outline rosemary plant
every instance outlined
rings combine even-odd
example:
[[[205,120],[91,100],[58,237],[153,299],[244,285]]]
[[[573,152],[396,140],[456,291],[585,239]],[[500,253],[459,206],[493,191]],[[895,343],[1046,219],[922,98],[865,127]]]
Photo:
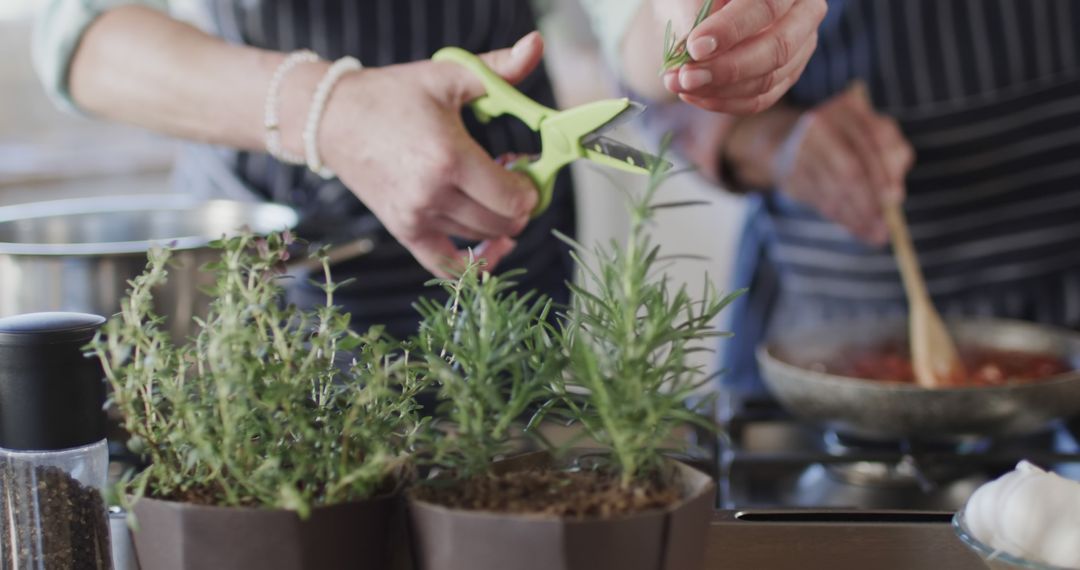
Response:
[[[666,71],[677,68],[689,62],[691,58],[687,50],[687,41],[689,33],[681,39],[677,39],[674,34],[671,21],[666,25],[664,44],[665,48],[663,65],[659,74],[663,75]],[[714,0],[704,0],[690,32],[704,21],[711,13]]]
[[[433,464],[450,470],[458,480],[488,473],[494,459],[512,449],[515,423],[532,407],[548,398],[550,386],[563,367],[556,335],[548,323],[551,301],[532,292],[520,295],[511,290],[516,271],[496,276],[484,270],[480,262],[471,259],[457,279],[432,281],[450,293],[445,304],[424,298],[416,305],[423,318],[418,339],[428,378],[438,386],[441,415],[451,422],[450,430],[433,430],[431,446]]]
[[[595,248],[589,256],[594,263],[585,263],[586,248],[563,236],[575,249],[576,261],[586,280],[585,286],[571,284],[575,298],[565,317],[561,339],[568,358],[568,373],[555,388],[556,398],[545,405],[581,424],[590,438],[611,450],[613,463],[623,486],[662,475],[663,455],[674,439],[675,428],[690,423],[712,429],[712,421],[699,412],[709,401],[699,397],[696,408],[689,404],[710,379],[699,366],[688,364],[687,356],[708,349],[704,344],[708,339],[729,335],[715,330],[714,319],[739,293],[720,298],[706,277],[703,296],[696,301],[683,286],[675,288],[663,272],[664,259],[650,236],[649,225],[658,209],[690,205],[686,203],[654,203],[655,194],[667,176],[660,164],[654,164],[646,191],[641,198],[630,200],[631,228],[626,244]]]
[[[259,506],[291,509],[306,517],[313,506],[363,499],[392,489],[409,458],[409,449],[423,425],[413,396],[423,387],[412,366],[376,328],[362,336],[350,330],[348,316],[333,306],[334,284],[324,257],[326,305],[308,312],[284,305],[277,267],[287,257],[288,233],[263,239],[247,235],[214,244],[223,251],[221,261],[206,268],[216,274],[213,303],[205,320],[197,320],[198,334],[186,344],[174,345],[152,308],[153,288],[167,281],[168,250],[152,251],[146,271],[134,280],[121,309],[92,343],[112,388],[112,402],[123,415],[131,450],[148,460],[150,466],[127,482],[124,491],[133,495],[227,506]]]

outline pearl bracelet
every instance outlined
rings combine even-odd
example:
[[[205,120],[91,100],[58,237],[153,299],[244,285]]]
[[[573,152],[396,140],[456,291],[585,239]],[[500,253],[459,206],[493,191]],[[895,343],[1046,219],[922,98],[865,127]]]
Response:
[[[303,134],[306,158],[306,163],[309,169],[325,179],[333,178],[335,174],[323,165],[318,150],[317,138],[319,125],[329,96],[334,86],[345,73],[362,69],[360,61],[355,58],[347,56],[334,62],[316,87],[309,110]]]
[[[306,162],[304,157],[291,154],[282,148],[281,140],[280,123],[277,111],[279,104],[279,94],[281,85],[286,75],[299,64],[317,62],[319,58],[315,53],[309,50],[300,50],[289,54],[281,63],[275,71],[270,81],[266,96],[264,113],[265,145],[267,152],[276,159],[284,163],[302,165]]]

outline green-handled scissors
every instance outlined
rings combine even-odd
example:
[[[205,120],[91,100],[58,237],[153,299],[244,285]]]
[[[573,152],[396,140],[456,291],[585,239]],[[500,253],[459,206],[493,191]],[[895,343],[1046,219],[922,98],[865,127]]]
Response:
[[[457,47],[446,47],[435,53],[432,59],[438,61],[451,61],[465,66],[482,80],[487,93],[472,102],[471,106],[478,120],[485,123],[504,114],[515,116],[540,135],[542,148],[539,159],[516,161],[510,168],[524,173],[530,177],[538,189],[539,197],[534,215],[543,212],[551,202],[556,176],[562,168],[580,157],[628,172],[647,175],[654,164],[665,170],[672,165],[659,158],[606,137],[603,133],[641,112],[645,108],[624,98],[595,101],[562,111],[549,108],[524,95],[494,72],[476,55]]]

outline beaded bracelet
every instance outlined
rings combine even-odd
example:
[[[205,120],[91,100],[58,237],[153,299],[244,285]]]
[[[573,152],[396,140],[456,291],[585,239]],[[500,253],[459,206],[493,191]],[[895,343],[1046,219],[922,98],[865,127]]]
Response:
[[[299,64],[316,62],[319,58],[315,53],[309,50],[301,50],[289,54],[281,63],[275,71],[270,81],[265,101],[264,117],[265,137],[265,146],[268,153],[276,159],[285,163],[297,165],[302,165],[306,162],[304,157],[291,154],[282,148],[281,140],[280,123],[277,111],[279,103],[279,94],[281,85],[286,75]]]
[[[333,178],[335,174],[323,165],[318,151],[317,138],[319,125],[329,96],[334,86],[345,73],[362,69],[360,61],[355,58],[347,56],[334,62],[316,87],[309,110],[303,134],[306,158],[306,163],[309,169],[325,179]]]

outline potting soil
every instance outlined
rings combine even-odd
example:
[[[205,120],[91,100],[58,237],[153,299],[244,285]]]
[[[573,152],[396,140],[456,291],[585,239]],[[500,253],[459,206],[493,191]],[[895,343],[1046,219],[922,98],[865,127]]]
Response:
[[[97,489],[84,485],[60,468],[49,466],[34,466],[10,460],[0,460],[0,566],[7,570],[108,570],[112,568],[107,511],[103,497]]]
[[[414,488],[413,495],[417,499],[456,509],[488,511],[506,513],[529,513],[571,518],[606,518],[666,507],[681,499],[679,486],[651,482],[622,487],[619,478],[609,473],[594,471],[571,472],[555,470],[528,470],[495,475],[485,475],[447,486],[439,485],[424,485]]]

